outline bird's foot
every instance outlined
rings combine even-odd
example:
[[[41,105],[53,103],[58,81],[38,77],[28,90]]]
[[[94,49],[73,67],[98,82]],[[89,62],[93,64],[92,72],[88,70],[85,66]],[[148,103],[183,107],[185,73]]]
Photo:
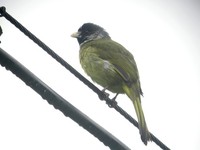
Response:
[[[118,95],[118,93],[110,100],[112,101],[107,102],[108,106],[111,108],[113,108],[117,106],[117,102],[116,99]]]
[[[106,90],[106,89],[105,87],[102,91],[103,94],[101,95],[99,95],[99,97],[101,100],[105,100],[105,99],[109,98],[109,94],[105,92]]]
[[[99,98],[102,100],[106,100],[107,105],[111,108],[117,107],[116,106],[117,104],[116,99],[118,95],[118,92],[110,101],[109,98],[109,94],[104,91],[108,90],[105,88],[101,91],[104,93],[100,96],[99,94]]]

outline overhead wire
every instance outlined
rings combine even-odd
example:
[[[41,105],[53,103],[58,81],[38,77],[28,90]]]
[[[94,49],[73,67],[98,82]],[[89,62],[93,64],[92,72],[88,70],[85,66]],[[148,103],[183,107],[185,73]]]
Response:
[[[103,92],[99,89],[92,83],[83,76],[69,64],[51,49],[44,43],[38,38],[28,30],[14,18],[9,14],[6,12],[6,8],[4,7],[0,7],[0,15],[4,17],[9,21],[17,28],[27,36],[45,51],[56,60],[63,66],[79,79],[81,81],[97,94],[101,100],[104,100],[108,106],[113,108],[128,120],[136,127],[138,128],[138,122],[133,118],[125,111],[120,107],[111,99],[108,96],[105,92]],[[151,133],[152,141],[156,143],[158,146],[164,150],[170,150],[168,147],[155,136]]]
[[[96,137],[97,138],[103,143],[111,149],[114,150],[129,150],[130,148],[123,143],[118,139],[106,130],[91,119],[75,107],[72,105],[65,99],[58,94],[52,89],[42,81],[25,67],[1,48],[0,49],[0,64],[8,70],[9,70],[24,82],[36,92],[44,99],[50,104],[54,106],[54,108],[60,110],[65,116],[69,117],[76,122],[86,130]],[[50,133],[53,130],[58,130],[53,128],[54,129],[50,129]]]

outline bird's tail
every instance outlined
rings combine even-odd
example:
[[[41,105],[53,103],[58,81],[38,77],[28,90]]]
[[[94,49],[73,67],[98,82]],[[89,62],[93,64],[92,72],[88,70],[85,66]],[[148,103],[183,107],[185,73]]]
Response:
[[[124,86],[123,88],[128,97],[130,98],[134,105],[136,113],[138,120],[139,131],[141,136],[141,139],[146,146],[147,144],[148,143],[146,142],[151,141],[151,136],[149,131],[148,130],[145,119],[141,104],[140,95],[138,91],[133,87]]]

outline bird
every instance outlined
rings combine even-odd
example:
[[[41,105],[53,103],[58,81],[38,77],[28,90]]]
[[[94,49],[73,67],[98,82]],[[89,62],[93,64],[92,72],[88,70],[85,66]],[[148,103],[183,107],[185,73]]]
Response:
[[[84,23],[78,30],[78,31],[72,34],[71,37],[76,38],[80,46],[79,55],[80,64],[87,75],[90,76],[93,81],[103,87],[103,91],[107,90],[117,94],[114,99],[114,101],[118,94],[126,94],[132,102],[134,106],[138,121],[139,132],[142,140],[145,145],[151,140],[151,135],[147,127],[143,111],[141,104],[141,95],[143,95],[140,82],[138,70],[136,63],[133,56],[127,49],[117,42],[113,41],[110,36],[106,30],[100,26],[90,22],[88,23]]]

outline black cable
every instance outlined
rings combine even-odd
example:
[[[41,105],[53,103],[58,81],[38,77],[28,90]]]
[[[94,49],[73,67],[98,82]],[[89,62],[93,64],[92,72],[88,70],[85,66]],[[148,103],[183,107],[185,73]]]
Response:
[[[15,19],[10,15],[7,13],[5,7],[1,7],[0,10],[1,16],[3,16],[19,29],[22,32],[37,44],[44,50],[61,64],[73,74],[80,80],[85,84],[97,94],[101,100],[105,100],[109,107],[110,106],[111,106],[128,120],[135,126],[138,128],[138,124],[136,120],[134,119],[120,107],[117,105],[113,105],[113,101],[103,92],[99,89],[93,84],[83,76],[70,65],[58,55],[45,44],[29,31],[23,26]],[[153,141],[164,150],[169,150],[169,148],[157,138],[151,133],[152,138],[152,142]]]
[[[125,150],[130,149],[125,144],[120,141],[110,133],[103,128],[84,114],[79,110],[72,105],[59,95],[43,82],[36,76],[16,60],[0,48],[0,64],[9,70],[23,81],[35,91],[40,95],[41,95],[43,99],[47,100],[48,103],[52,105],[57,109],[61,111],[65,116],[69,117],[96,137],[107,146],[114,150]]]

